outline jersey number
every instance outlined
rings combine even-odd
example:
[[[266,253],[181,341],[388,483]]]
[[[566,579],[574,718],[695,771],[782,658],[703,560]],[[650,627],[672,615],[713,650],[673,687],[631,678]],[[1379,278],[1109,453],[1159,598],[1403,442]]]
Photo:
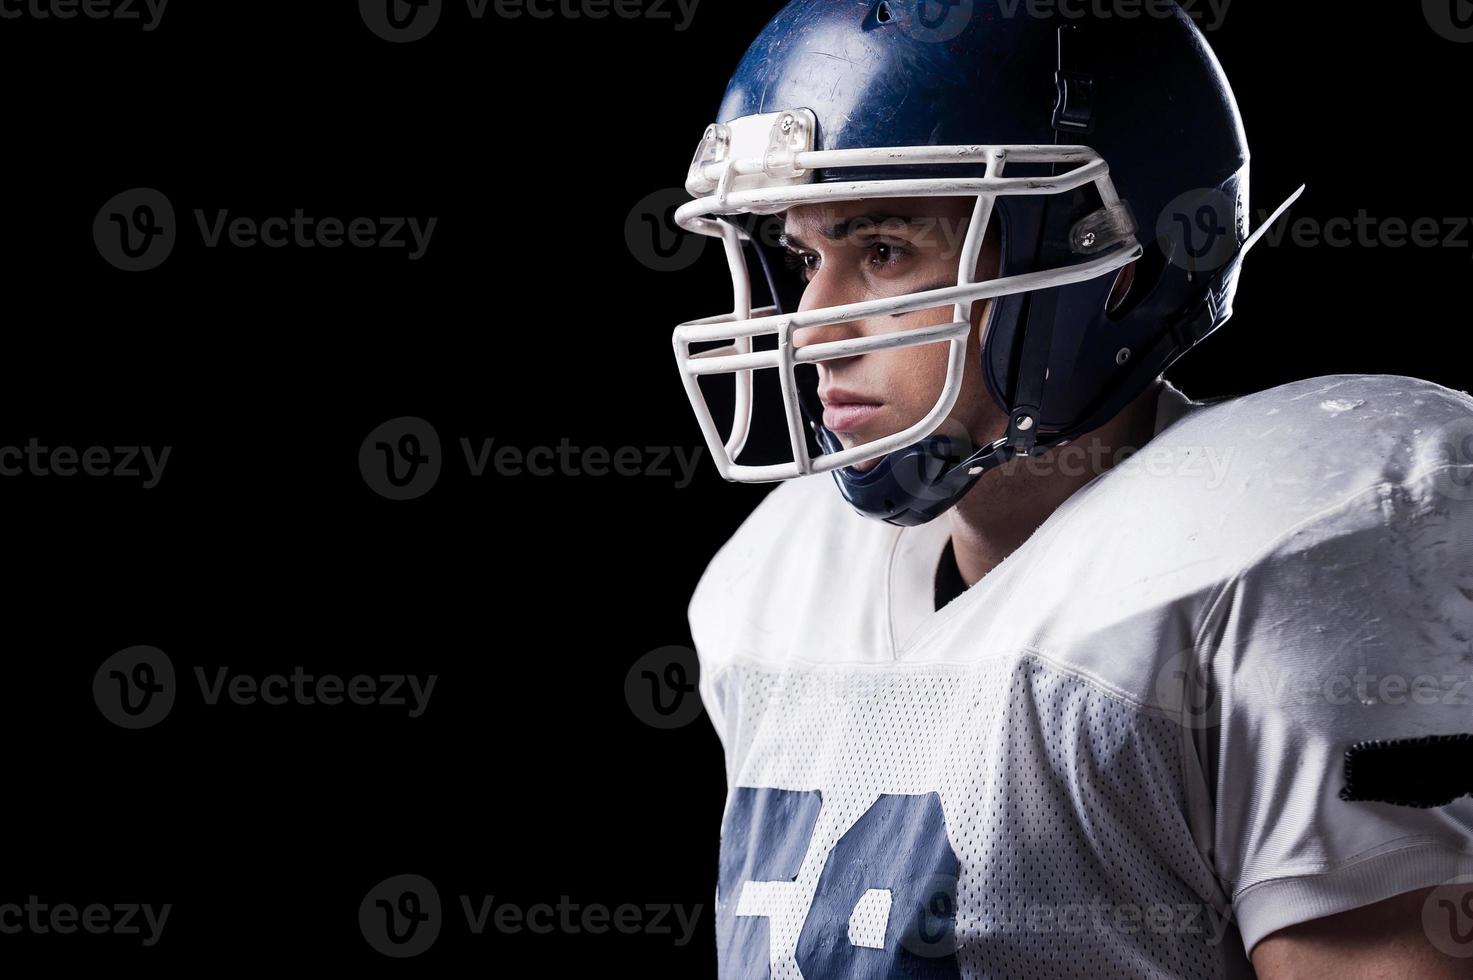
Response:
[[[858,980],[942,980],[959,977],[955,943],[956,889],[959,862],[947,838],[940,799],[935,792],[921,795],[883,794],[829,849],[797,940],[796,962],[806,980],[843,977]],[[767,980],[770,976],[769,927],[771,916],[791,911],[790,903],[801,900],[793,886],[808,850],[821,806],[819,792],[738,786],[723,823],[718,898],[718,947],[720,980]]]

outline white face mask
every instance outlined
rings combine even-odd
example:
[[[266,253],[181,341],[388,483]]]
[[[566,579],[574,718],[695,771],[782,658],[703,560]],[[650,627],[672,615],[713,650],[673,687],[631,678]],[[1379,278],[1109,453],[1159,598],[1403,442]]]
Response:
[[[732,482],[771,482],[835,470],[889,454],[933,435],[945,422],[961,390],[973,305],[988,299],[1110,276],[1142,256],[1133,217],[1115,192],[1106,162],[1088,146],[915,146],[824,151],[812,149],[816,122],[810,110],[795,109],[747,116],[708,127],[689,170],[686,188],[696,199],[677,209],[674,220],[684,230],[722,239],[733,282],[733,312],[679,324],[673,338],[676,359],[701,430],[722,477]],[[748,234],[713,215],[772,214],[805,204],[888,197],[976,197],[954,286],[780,315],[773,306],[752,310],[751,285],[742,245]],[[930,343],[948,344],[947,379],[929,412],[909,428],[842,450],[812,457],[804,430],[795,366]],[[1080,262],[976,283],[974,272],[999,195],[1063,195],[1092,184],[1102,206],[1071,229],[1070,245]],[[757,466],[736,463],[751,431],[754,370],[777,368],[792,462]],[[791,335],[799,329],[935,308],[952,304],[953,322],[795,348]],[[813,171],[915,165],[986,166],[986,175],[813,183]],[[722,436],[698,381],[702,376],[730,374],[735,382],[733,420],[728,436]],[[1065,170],[1056,176],[1005,177],[1008,164],[1056,164]],[[775,336],[776,350],[753,350],[754,337]],[[690,345],[724,342],[725,346],[692,354]]]

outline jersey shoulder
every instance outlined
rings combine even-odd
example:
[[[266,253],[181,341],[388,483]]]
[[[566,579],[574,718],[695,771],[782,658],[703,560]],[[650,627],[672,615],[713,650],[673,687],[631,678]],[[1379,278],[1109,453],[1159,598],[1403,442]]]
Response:
[[[1473,412],[1473,396],[1420,379],[1394,375],[1334,376],[1308,379],[1212,405],[1189,416],[1171,432],[1176,451],[1214,450],[1234,460],[1220,471],[1218,487],[1199,495],[1180,525],[1200,533],[1173,559],[1214,566],[1216,582],[1205,634],[1233,653],[1226,659],[1233,673],[1271,676],[1294,663],[1311,662],[1324,671],[1362,667],[1414,674],[1442,655],[1469,656],[1473,628]],[[1170,521],[1176,510],[1163,508],[1156,518]]]
[[[1277,536],[1307,520],[1388,486],[1424,494],[1458,490],[1451,484],[1473,460],[1473,397],[1427,380],[1398,375],[1331,375],[1300,380],[1249,394],[1199,405],[1168,427],[1144,448],[1142,467],[1181,478],[1154,482],[1160,496],[1151,518],[1168,518],[1172,510],[1208,510],[1227,532],[1250,539]]]
[[[1274,587],[1262,571],[1322,562],[1333,566],[1352,544],[1372,547],[1383,537],[1417,540],[1407,529],[1449,523],[1462,528],[1473,505],[1473,397],[1421,379],[1390,375],[1334,375],[1307,379],[1218,401],[1190,402],[1145,445],[1068,499],[1046,525],[1052,530],[1022,569],[1033,609],[1047,611],[1043,624],[1018,621],[1032,632],[1023,639],[1061,651],[1059,657],[1086,664],[1133,696],[1153,690],[1147,661],[1176,655],[1195,646],[1225,595],[1250,600],[1244,589]],[[989,610],[974,604],[980,625]],[[1447,521],[1427,514],[1440,508]],[[1129,648],[1139,656],[1112,655]]]

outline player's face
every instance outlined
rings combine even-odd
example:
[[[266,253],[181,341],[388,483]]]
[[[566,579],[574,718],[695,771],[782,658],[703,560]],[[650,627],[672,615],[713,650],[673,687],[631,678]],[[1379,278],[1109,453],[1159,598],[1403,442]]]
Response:
[[[799,310],[809,310],[952,286],[957,284],[958,266],[976,198],[901,198],[802,205],[786,211],[783,243],[797,274],[807,282]],[[819,392],[824,401],[824,423],[847,449],[899,432],[925,418],[942,392],[947,371],[948,343],[930,343],[818,362]],[[980,374],[979,331],[991,306],[991,300],[974,304],[962,388],[947,422],[939,432],[958,436],[961,425],[976,445],[995,440],[1006,431],[1006,417],[987,393]],[[792,339],[796,347],[953,322],[954,305],[796,330]],[[976,282],[994,278],[998,270],[998,223],[995,215],[975,269]],[[879,464],[876,458],[856,465],[862,471]]]

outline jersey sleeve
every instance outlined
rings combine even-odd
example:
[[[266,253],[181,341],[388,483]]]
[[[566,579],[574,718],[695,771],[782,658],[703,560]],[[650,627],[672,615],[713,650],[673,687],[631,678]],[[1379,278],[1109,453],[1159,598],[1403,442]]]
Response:
[[[1473,880],[1473,649],[1473,465],[1433,461],[1400,480],[1374,485],[1286,531],[1220,591],[1210,620],[1217,622],[1206,659],[1216,683],[1220,726],[1215,733],[1214,861],[1229,892],[1246,953],[1273,931],[1453,880]]]

